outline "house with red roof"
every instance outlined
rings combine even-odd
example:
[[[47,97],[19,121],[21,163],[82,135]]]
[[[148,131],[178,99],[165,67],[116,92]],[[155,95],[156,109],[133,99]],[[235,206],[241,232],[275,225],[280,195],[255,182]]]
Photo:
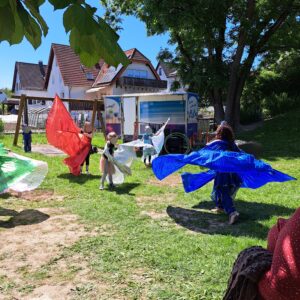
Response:
[[[62,98],[85,99],[86,94],[86,90],[90,89],[94,83],[97,76],[100,70],[100,65],[98,64],[91,68],[84,66],[80,61],[79,57],[70,46],[58,44],[52,44],[49,57],[47,73],[46,73],[44,85],[49,97],[54,97],[57,93]]]
[[[116,68],[105,63],[103,63],[96,79],[91,89],[87,90],[88,97],[94,99],[104,95],[119,95],[131,93],[152,93],[159,92],[167,88],[167,82],[161,79],[149,59],[142,54],[138,49],[134,48],[124,52],[131,63],[126,67],[120,65]]]
[[[98,99],[106,95],[118,95],[132,93],[152,93],[159,92],[167,88],[167,81],[162,80],[153,66],[150,60],[142,54],[139,50],[135,48],[125,51],[130,62],[128,66],[124,67],[121,64],[115,68],[100,60],[94,67],[86,67],[80,61],[79,57],[69,45],[53,44],[52,43],[49,56],[48,65],[46,66],[39,62],[39,64],[30,64],[17,62],[15,66],[15,70],[13,82],[13,90],[16,95],[24,94],[31,96],[38,96],[53,97],[57,94],[62,98],[85,99]]]

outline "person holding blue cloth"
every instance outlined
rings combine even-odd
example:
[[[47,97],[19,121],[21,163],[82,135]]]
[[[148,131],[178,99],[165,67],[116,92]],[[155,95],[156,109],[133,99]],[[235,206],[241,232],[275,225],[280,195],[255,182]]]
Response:
[[[257,159],[252,155],[246,153],[240,150],[235,143],[233,130],[226,122],[222,122],[217,129],[215,139],[200,150],[192,152],[188,155],[180,154],[171,154],[157,157],[153,160],[152,167],[154,173],[157,178],[161,180],[188,164],[207,168],[210,170],[194,174],[190,173],[184,173],[181,175],[184,188],[187,193],[192,192],[200,188],[214,179],[214,185],[211,197],[216,206],[215,211],[220,212],[224,211],[229,217],[229,224],[233,224],[237,221],[239,214],[236,210],[233,202],[236,194],[239,188],[247,188],[256,189],[270,182],[283,182],[296,179],[290,176],[272,168],[269,164]]]
[[[211,197],[214,202],[216,206],[212,211],[219,212],[225,212],[229,217],[229,224],[232,224],[236,222],[240,214],[235,209],[233,201],[239,188],[240,188],[242,182],[238,174],[234,173],[222,172],[216,172],[216,177],[215,175],[213,190],[211,194]],[[239,152],[241,151],[237,146],[234,141],[234,134],[232,129],[226,122],[222,122],[216,131],[216,135],[215,140],[207,145],[213,146],[215,143],[219,151],[232,151]]]

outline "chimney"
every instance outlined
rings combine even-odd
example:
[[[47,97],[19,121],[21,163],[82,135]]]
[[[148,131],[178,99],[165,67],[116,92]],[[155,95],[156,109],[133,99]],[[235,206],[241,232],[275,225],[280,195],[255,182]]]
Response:
[[[44,66],[42,61],[39,61],[38,63],[40,71],[41,75],[42,73],[43,78],[45,78],[45,73]]]

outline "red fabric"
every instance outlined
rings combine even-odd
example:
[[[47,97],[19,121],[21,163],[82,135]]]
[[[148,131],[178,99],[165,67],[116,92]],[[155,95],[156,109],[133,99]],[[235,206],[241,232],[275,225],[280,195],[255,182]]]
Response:
[[[272,249],[275,240],[275,244],[271,269],[266,273],[263,276],[259,283],[259,291],[261,299],[266,300],[292,300],[300,299],[300,208],[298,208],[292,217],[288,220],[279,219],[277,224],[271,229],[268,238],[268,242],[270,245],[269,249]]]
[[[277,224],[273,226],[270,230],[268,234],[268,239],[267,237],[268,244],[267,249],[271,252],[273,253],[275,249],[278,237],[280,232],[288,220],[281,218],[280,217],[277,221]]]
[[[78,176],[80,173],[80,166],[84,161],[86,157],[90,150],[91,142],[89,138],[84,135],[80,133],[80,129],[77,127],[66,108],[58,96],[56,96],[52,107],[49,113],[46,124],[46,134],[48,142],[65,153],[70,156],[63,161],[69,167],[71,174]]]

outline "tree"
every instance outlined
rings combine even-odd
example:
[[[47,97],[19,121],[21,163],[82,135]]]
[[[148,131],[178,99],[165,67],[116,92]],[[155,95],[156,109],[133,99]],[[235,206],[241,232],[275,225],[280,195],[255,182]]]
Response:
[[[191,90],[207,94],[213,103],[215,110],[215,116],[218,122],[225,118],[234,127],[238,127],[240,112],[240,99],[247,79],[256,59],[261,58],[272,49],[277,47],[288,48],[300,42],[299,33],[299,15],[300,7],[299,0],[204,0],[191,0],[187,1],[175,0],[102,0],[103,5],[107,7],[108,15],[114,14],[118,16],[125,14],[133,14],[145,22],[150,35],[170,32],[170,43],[176,45],[176,49],[173,55],[164,49],[161,53],[161,57],[168,58],[170,63],[176,67],[184,83],[189,85]],[[224,103],[226,104],[226,112],[223,108]],[[116,25],[112,22],[112,26]]]
[[[87,66],[91,66],[99,62],[100,58],[103,58],[105,62],[116,67],[120,62],[124,65],[128,65],[128,60],[124,53],[117,42],[119,37],[115,32],[103,19],[96,15],[96,8],[90,6],[83,0],[47,0],[55,9],[64,9],[63,21],[66,33],[70,33],[70,45],[79,56],[83,64]],[[0,41],[8,41],[11,45],[20,43],[24,37],[30,42],[35,49],[40,46],[42,35],[46,36],[48,32],[48,27],[39,10],[41,5],[45,3],[45,0],[0,0]]]
[[[10,98],[12,96],[12,92],[11,89],[7,88],[4,88],[0,89],[3,93],[5,93],[8,98]]]

